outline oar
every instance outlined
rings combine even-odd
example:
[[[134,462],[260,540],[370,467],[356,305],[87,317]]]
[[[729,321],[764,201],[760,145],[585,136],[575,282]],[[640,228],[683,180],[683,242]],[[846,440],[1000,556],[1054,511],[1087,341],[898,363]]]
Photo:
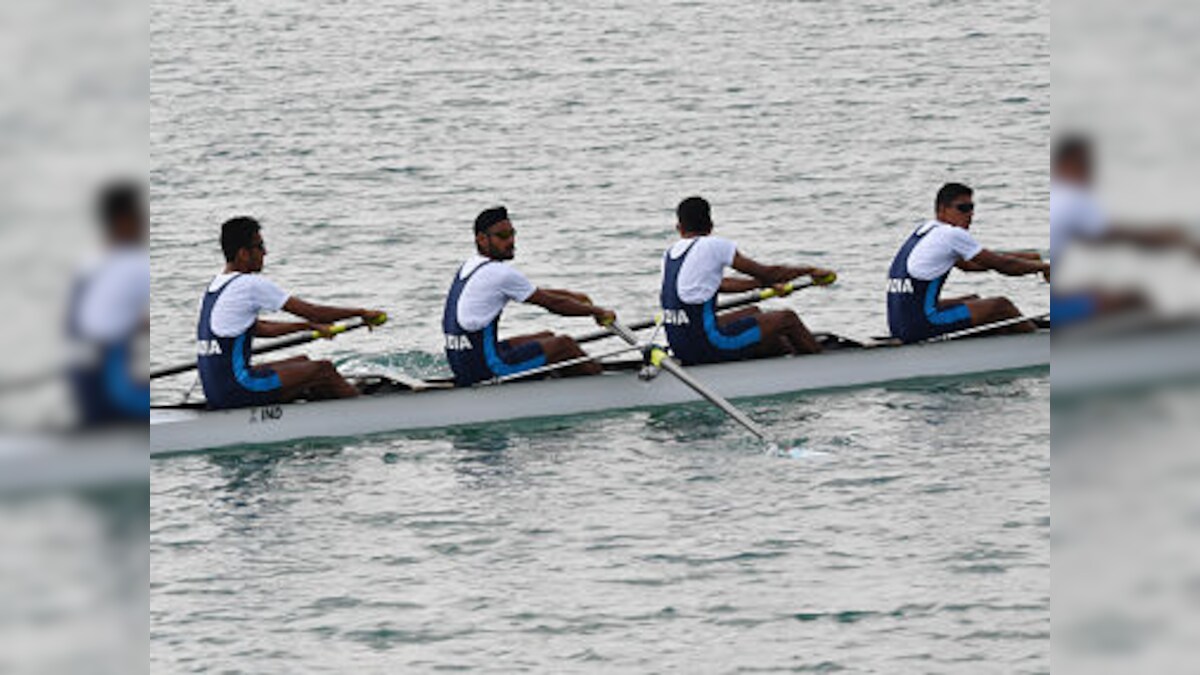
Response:
[[[704,398],[711,402],[763,442],[769,442],[765,432],[752,420],[722,397],[684,371],[683,367],[670,358],[661,347],[650,346],[650,363],[667,371]],[[618,322],[614,321],[607,325],[608,329],[631,345],[636,347],[640,344],[631,330]]]
[[[999,250],[994,252],[1004,255],[1029,259],[1033,259],[1042,260],[1044,257],[1041,251],[1037,249],[1013,249],[1009,250]]]
[[[793,292],[815,285],[815,281],[810,280],[799,283],[787,282],[784,286],[784,293],[779,295],[773,287],[750,292],[740,296],[726,300],[717,304],[716,311],[723,311],[752,304],[772,298],[789,295]],[[606,329],[591,332],[575,338],[577,343],[585,343],[610,337],[614,334]],[[628,330],[637,332],[654,326],[659,322],[657,318],[636,322],[624,327]],[[836,278],[835,274],[832,278],[822,279],[823,285],[831,284]]]
[[[1036,323],[1048,319],[1051,314],[1045,313],[1040,315],[1030,316],[1019,316],[952,332],[930,338],[922,342],[932,343],[948,341],[1006,327],[1029,321]]]
[[[576,365],[641,350],[641,345],[635,345],[597,354],[588,354],[578,357],[519,372],[513,374],[484,381],[482,385],[497,385],[538,375],[570,367]]]
[[[305,344],[320,339],[331,339],[337,335],[369,326],[376,327],[384,324],[387,319],[386,314],[381,314],[378,318],[372,321],[361,320],[357,323],[349,324],[333,324],[328,334],[313,330],[256,347],[252,350],[252,354],[257,355],[276,351]],[[187,363],[181,363],[150,372],[150,380],[190,371],[198,366],[194,360]]]

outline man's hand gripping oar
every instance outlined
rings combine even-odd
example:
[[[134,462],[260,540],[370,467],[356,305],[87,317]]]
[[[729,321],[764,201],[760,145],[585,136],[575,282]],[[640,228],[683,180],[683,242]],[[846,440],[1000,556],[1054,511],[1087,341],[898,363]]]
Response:
[[[258,355],[297,346],[321,339],[332,339],[338,335],[365,327],[372,330],[385,324],[388,318],[382,311],[362,319],[358,323],[344,324],[339,323],[324,325],[316,324],[313,329],[288,338],[285,338],[254,348],[251,353]],[[150,372],[150,380],[186,372],[197,368],[196,360],[185,363],[181,363]]]
[[[814,286],[829,286],[837,280],[837,274],[831,271],[826,274],[801,283],[789,282],[775,285],[771,287],[749,292],[718,303],[716,310],[720,312],[753,304],[769,299],[786,297],[794,292]],[[581,344],[606,338],[615,334],[607,329],[585,334],[575,338],[576,342]],[[637,322],[624,326],[628,330],[634,332],[653,327],[660,322],[661,316],[656,318]]]

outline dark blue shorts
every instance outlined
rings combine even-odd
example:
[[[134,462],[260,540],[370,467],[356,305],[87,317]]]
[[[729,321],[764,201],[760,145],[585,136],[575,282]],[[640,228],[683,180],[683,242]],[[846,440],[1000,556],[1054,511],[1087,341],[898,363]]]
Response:
[[[716,315],[706,312],[703,317],[701,332],[694,329],[687,332],[686,337],[681,340],[673,340],[670,345],[676,357],[685,365],[734,361],[752,358],[756,355],[757,347],[761,342],[761,331],[755,316],[747,316],[722,326],[718,323]]]
[[[1051,294],[1051,325],[1061,326],[1084,321],[1096,315],[1098,308],[1098,303],[1092,295],[1087,293],[1080,293],[1076,294]]]
[[[236,380],[214,392],[206,390],[207,408],[212,409],[221,409],[253,407],[279,403],[282,386],[277,375],[273,369],[267,367],[249,368],[241,379],[253,385],[251,389],[243,386]]]
[[[514,348],[508,340],[498,343],[498,356],[509,365],[518,365],[542,359],[544,365],[544,351],[540,343],[536,341],[528,341]],[[538,367],[532,365],[528,367]]]
[[[532,340],[514,347],[507,339],[496,344],[494,352],[485,345],[484,353],[487,366],[493,377],[504,377],[542,366],[547,363],[545,355],[540,343]]]
[[[956,303],[928,313],[922,313],[914,319],[912,313],[906,314],[910,320],[900,325],[890,325],[892,335],[905,343],[912,343],[919,342],[973,327],[968,307],[965,303]]]

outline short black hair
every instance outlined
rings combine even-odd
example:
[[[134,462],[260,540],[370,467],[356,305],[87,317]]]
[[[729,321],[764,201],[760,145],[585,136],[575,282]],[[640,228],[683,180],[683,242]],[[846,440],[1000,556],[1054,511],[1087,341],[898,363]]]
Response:
[[[1090,138],[1084,135],[1076,133],[1062,135],[1056,140],[1052,149],[1052,165],[1057,166],[1067,161],[1078,161],[1086,165],[1090,165],[1092,160],[1092,144]]]
[[[111,232],[125,219],[130,218],[140,221],[144,218],[144,191],[142,185],[134,180],[119,180],[108,184],[101,188],[96,204],[96,216],[106,231]]]
[[[678,221],[684,232],[705,234],[711,231],[713,227],[710,204],[700,196],[692,196],[681,201],[676,210]]]
[[[946,207],[951,206],[956,199],[963,196],[971,196],[973,193],[973,189],[966,185],[954,182],[950,182],[943,185],[939,190],[936,196],[935,203],[935,207]]]
[[[221,227],[221,245],[226,261],[230,262],[234,261],[239,250],[250,247],[253,243],[254,235],[262,229],[259,222],[249,216],[238,216],[226,221]]]
[[[477,234],[486,232],[488,228],[498,223],[509,219],[508,212],[504,206],[499,206],[486,209],[477,216],[474,222],[474,232]]]

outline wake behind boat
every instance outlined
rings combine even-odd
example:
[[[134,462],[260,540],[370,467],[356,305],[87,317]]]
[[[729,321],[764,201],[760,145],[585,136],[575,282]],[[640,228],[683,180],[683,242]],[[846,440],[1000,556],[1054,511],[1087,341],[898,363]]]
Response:
[[[353,399],[295,403],[216,411],[178,406],[156,407],[150,413],[150,453],[153,457],[233,446],[280,443],[308,438],[346,437],[385,432],[426,429],[504,421],[673,405],[701,400],[694,391],[666,374],[645,378],[624,368],[591,377],[517,381],[451,389],[446,382],[413,380]],[[1027,334],[975,337],[901,346],[888,342],[862,344],[833,336],[826,338],[827,350],[819,355],[751,360],[689,367],[688,371],[728,398],[745,398],[861,386],[917,379],[953,377],[1048,367],[1050,360],[1050,331],[1046,329]]]

